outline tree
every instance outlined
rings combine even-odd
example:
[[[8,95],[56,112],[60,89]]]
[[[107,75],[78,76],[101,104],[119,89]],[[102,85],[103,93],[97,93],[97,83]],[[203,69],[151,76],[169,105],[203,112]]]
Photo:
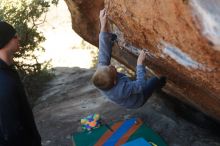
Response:
[[[44,48],[39,44],[46,40],[41,32],[38,32],[37,28],[39,24],[43,23],[43,21],[40,22],[39,19],[44,14],[47,12],[51,4],[57,4],[59,0],[0,0],[0,20],[4,20],[14,26],[20,38],[21,38],[20,44],[21,50],[15,54],[15,64],[18,69],[22,79],[25,83],[27,91],[31,96],[32,89],[39,83],[32,83],[37,77],[42,76],[42,72],[45,76],[45,70],[47,70],[50,66],[49,62],[39,63],[37,57],[34,53],[36,51],[44,51]]]

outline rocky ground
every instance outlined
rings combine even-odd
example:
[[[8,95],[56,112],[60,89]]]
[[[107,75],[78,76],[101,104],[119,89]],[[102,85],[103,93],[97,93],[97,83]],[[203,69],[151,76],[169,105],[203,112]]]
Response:
[[[126,119],[132,117],[140,117],[154,130],[165,139],[169,146],[220,146],[220,124],[210,119],[201,113],[183,104],[162,92],[153,94],[153,95],[143,107],[135,110],[130,110],[122,108],[110,102],[101,95],[97,89],[91,84],[90,79],[94,71],[93,69],[70,68],[55,68],[55,78],[47,84],[42,95],[39,99],[34,109],[34,112],[39,130],[42,137],[43,146],[72,146],[70,134],[80,130],[80,118],[84,117],[91,113],[98,113],[106,119],[113,119],[117,120]]]

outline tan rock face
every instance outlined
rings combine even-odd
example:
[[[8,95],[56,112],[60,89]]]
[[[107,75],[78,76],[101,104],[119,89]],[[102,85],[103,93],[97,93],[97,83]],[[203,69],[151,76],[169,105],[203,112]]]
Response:
[[[104,7],[104,1],[102,0],[65,0],[66,3],[68,7],[72,17],[72,22],[74,31],[87,41],[97,46],[98,46],[98,42],[99,24],[99,13],[100,9]]]
[[[181,100],[194,106],[209,115],[220,121],[220,9],[219,11],[220,3],[218,0],[203,1],[197,0],[184,0],[180,1],[172,0],[139,0],[141,1],[131,0],[127,1],[121,0],[105,0],[105,7],[108,8],[109,19],[111,20],[112,31],[118,35],[118,43],[114,48],[113,56],[122,63],[133,69],[135,68],[136,58],[141,49],[146,49],[148,53],[146,64],[156,75],[164,75],[168,77],[168,82],[166,86],[165,91]],[[99,10],[103,8],[103,0],[96,0],[92,1],[84,0],[65,0],[69,8],[72,15],[73,25],[73,29],[89,42],[96,45],[98,41],[99,25]]]

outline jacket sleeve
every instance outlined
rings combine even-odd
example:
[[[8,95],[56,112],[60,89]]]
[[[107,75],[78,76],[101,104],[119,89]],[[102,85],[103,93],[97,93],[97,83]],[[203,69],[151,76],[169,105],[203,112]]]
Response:
[[[136,68],[136,80],[133,81],[129,80],[128,80],[122,84],[117,88],[117,91],[115,91],[115,97],[123,99],[123,98],[127,98],[131,96],[133,94],[138,94],[143,93],[143,90],[147,81],[146,81],[145,77],[146,71],[145,67],[142,65],[137,65]]]
[[[24,145],[28,140],[28,143],[33,142],[32,146],[41,146],[39,133],[37,133],[36,127],[34,122],[33,119],[31,111],[27,105],[27,103],[20,99],[21,94],[18,89],[22,88],[17,84],[13,82],[9,82],[0,77],[0,81],[4,80],[0,84],[0,135],[1,139],[10,144],[13,145],[17,144],[18,145]],[[30,135],[27,135],[27,131],[28,133]],[[23,140],[26,139],[25,141]]]
[[[3,85],[1,82],[0,87],[0,127],[1,135],[0,135],[4,140],[8,140],[8,141],[12,140],[16,140],[14,138],[19,135],[19,130],[21,130],[21,124],[19,118],[19,112],[18,101],[16,98],[16,94],[15,89],[13,86],[13,85],[5,83]]]
[[[41,138],[37,129],[36,124],[35,122],[33,113],[29,104],[24,90],[22,88],[21,92],[22,91],[21,104],[22,104],[21,111],[23,114],[23,124],[25,125],[24,127],[27,131],[28,129],[29,137],[30,135],[30,140],[32,144],[31,146],[41,146]]]
[[[98,61],[98,65],[109,65],[111,60],[112,47],[113,43],[112,38],[112,34],[107,32],[100,32],[99,37],[99,50]]]
[[[145,65],[137,65],[136,68],[136,80],[131,82],[130,86],[131,90],[131,94],[137,94],[142,92],[145,85],[145,81],[146,83],[145,78],[146,70],[144,66]]]

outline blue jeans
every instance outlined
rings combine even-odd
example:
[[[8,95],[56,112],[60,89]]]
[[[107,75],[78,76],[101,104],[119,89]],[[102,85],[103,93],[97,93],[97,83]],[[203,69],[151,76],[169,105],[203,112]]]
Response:
[[[159,78],[155,77],[153,77],[151,78],[146,80],[146,82],[144,88],[144,94],[145,98],[147,98],[151,96],[155,89],[157,89],[159,86]]]

